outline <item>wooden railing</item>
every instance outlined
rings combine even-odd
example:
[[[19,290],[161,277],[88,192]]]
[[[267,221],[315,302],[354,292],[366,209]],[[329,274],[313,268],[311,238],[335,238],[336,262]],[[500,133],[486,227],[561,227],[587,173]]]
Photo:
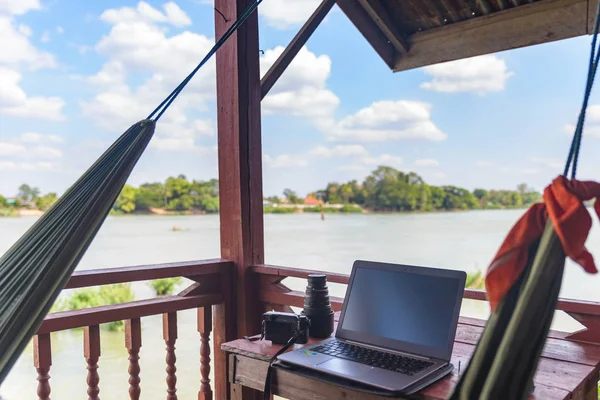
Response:
[[[291,311],[290,307],[303,307],[304,292],[295,291],[286,286],[283,282],[286,278],[307,278],[310,273],[326,274],[328,282],[348,285],[349,275],[343,274],[268,265],[257,265],[252,268],[259,276],[259,299],[264,304],[266,309],[282,311]],[[576,341],[600,343],[600,303],[579,300],[565,299],[559,299],[556,309],[566,313],[586,327],[579,331],[566,335],[565,338]],[[487,301],[485,291],[470,289],[465,289],[464,298],[481,301]],[[330,296],[332,307],[335,311],[340,311],[344,300],[338,297]]]
[[[52,364],[50,333],[75,328],[84,328],[84,358],[87,365],[87,392],[89,400],[98,400],[100,392],[98,366],[101,354],[99,324],[125,320],[125,345],[129,355],[129,399],[139,400],[141,395],[139,354],[142,343],[141,323],[140,318],[153,315],[163,315],[163,336],[166,346],[166,384],[167,400],[177,400],[175,347],[177,336],[177,311],[189,309],[198,309],[198,329],[200,336],[200,363],[201,381],[199,385],[198,400],[207,400],[213,398],[210,380],[210,353],[209,342],[212,329],[212,306],[223,303],[224,295],[232,290],[228,283],[233,264],[229,261],[218,259],[210,260],[75,272],[66,286],[69,289],[120,283],[150,280],[161,278],[184,277],[194,281],[192,285],[177,295],[99,307],[53,313],[46,317],[33,341],[34,363],[38,376],[38,384],[37,393],[40,400],[49,400],[51,391],[49,372]]]

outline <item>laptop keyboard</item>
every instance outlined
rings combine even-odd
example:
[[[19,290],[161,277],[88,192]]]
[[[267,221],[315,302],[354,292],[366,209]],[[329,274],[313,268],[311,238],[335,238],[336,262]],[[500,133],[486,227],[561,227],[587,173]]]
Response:
[[[408,375],[413,375],[432,365],[433,363],[426,361],[398,355],[336,341],[332,341],[311,349],[312,351],[368,365],[374,367],[380,368]]]

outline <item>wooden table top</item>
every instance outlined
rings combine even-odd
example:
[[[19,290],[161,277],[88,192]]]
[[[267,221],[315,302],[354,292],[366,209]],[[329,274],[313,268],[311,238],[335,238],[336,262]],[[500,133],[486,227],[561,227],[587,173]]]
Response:
[[[570,341],[566,339],[567,333],[555,331],[551,331],[546,344],[534,379],[535,389],[531,399],[583,399],[588,400],[597,399],[597,386],[600,362],[600,345]],[[424,399],[448,399],[459,376],[458,366],[460,361],[462,373],[468,363],[486,322],[475,318],[460,317],[451,361],[456,367],[451,374],[426,388],[419,393]],[[282,347],[278,345],[272,345],[270,341],[261,341],[251,342],[244,339],[239,339],[222,345],[222,350],[242,360],[256,360],[262,363],[242,362],[236,367],[240,376],[247,372],[246,377],[236,380],[236,376],[230,376],[231,383],[238,383],[258,389],[262,387],[259,383],[266,372],[267,361]],[[344,393],[340,398],[349,399],[354,397]],[[355,398],[374,399],[378,397],[361,396]],[[332,397],[328,390],[328,400],[334,400],[336,396]],[[243,371],[244,364],[253,371]],[[295,344],[295,349],[302,346]],[[308,396],[304,392],[301,396]],[[278,393],[274,387],[273,392]]]

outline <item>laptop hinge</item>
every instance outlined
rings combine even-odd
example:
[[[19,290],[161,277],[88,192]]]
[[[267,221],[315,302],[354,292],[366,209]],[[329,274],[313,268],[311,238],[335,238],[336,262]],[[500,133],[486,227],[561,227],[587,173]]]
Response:
[[[363,347],[369,348],[380,351],[406,356],[413,358],[430,361],[432,358],[417,355],[387,348],[380,347],[366,344],[362,342],[358,342],[346,339],[341,340],[338,336],[337,340],[356,345]]]

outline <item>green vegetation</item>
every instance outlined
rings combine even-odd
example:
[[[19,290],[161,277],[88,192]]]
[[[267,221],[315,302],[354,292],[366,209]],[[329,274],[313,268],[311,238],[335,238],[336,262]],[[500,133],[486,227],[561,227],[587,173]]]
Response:
[[[126,283],[121,284],[107,285],[96,288],[89,288],[79,289],[69,296],[65,298],[58,298],[54,304],[50,312],[74,310],[107,305],[119,304],[134,301],[135,297],[134,293],[131,288],[130,284]],[[124,325],[123,321],[116,321],[106,324],[108,330],[115,331],[122,330]]]
[[[485,277],[480,270],[476,270],[478,271],[471,273],[467,273],[467,276],[465,285],[467,288],[476,289],[485,289]]]
[[[476,189],[472,192],[463,188],[452,186],[435,186],[427,184],[420,176],[413,172],[405,173],[388,166],[380,166],[360,183],[355,180],[343,183],[331,182],[324,188],[308,195],[319,200],[325,205],[304,208],[304,212],[357,213],[365,210],[379,212],[399,212],[467,210],[474,209],[502,209],[527,207],[541,199],[541,194],[523,184],[518,185],[517,190],[494,190]],[[218,181],[214,179],[207,181],[189,181],[183,174],[176,177],[169,177],[165,182],[146,183],[136,188],[126,184],[114,204],[112,213],[119,215],[133,213],[215,213],[219,211],[219,196]],[[51,193],[41,196],[40,189],[24,184],[19,187],[18,197],[10,199],[0,196],[0,216],[14,215],[18,209],[24,208],[45,211],[57,200],[57,194]],[[266,197],[265,213],[292,213],[300,211],[295,205],[303,204],[305,200],[290,188],[283,190],[283,197]]]
[[[174,277],[172,278],[163,278],[154,280],[150,283],[154,290],[157,296],[165,296],[172,295],[177,285],[179,285],[183,282],[183,278],[179,277]]]
[[[408,212],[417,211],[485,209],[526,207],[539,200],[541,195],[523,184],[519,185],[517,191],[500,190],[502,191],[478,189],[471,192],[466,189],[453,186],[436,186],[428,185],[420,176],[413,172],[405,173],[390,167],[380,166],[374,171],[360,184],[355,180],[345,183],[329,183],[325,189],[317,191],[312,195],[326,203],[333,204],[354,204],[369,210],[378,211]]]
[[[188,181],[184,174],[177,177],[169,177],[164,183],[146,183],[137,188],[129,185],[125,185],[114,205],[113,210],[119,214],[125,214],[137,211],[148,211],[153,208],[176,212],[182,212],[193,211],[211,213],[218,212],[219,205],[218,194],[218,181],[214,179],[209,181]]]

